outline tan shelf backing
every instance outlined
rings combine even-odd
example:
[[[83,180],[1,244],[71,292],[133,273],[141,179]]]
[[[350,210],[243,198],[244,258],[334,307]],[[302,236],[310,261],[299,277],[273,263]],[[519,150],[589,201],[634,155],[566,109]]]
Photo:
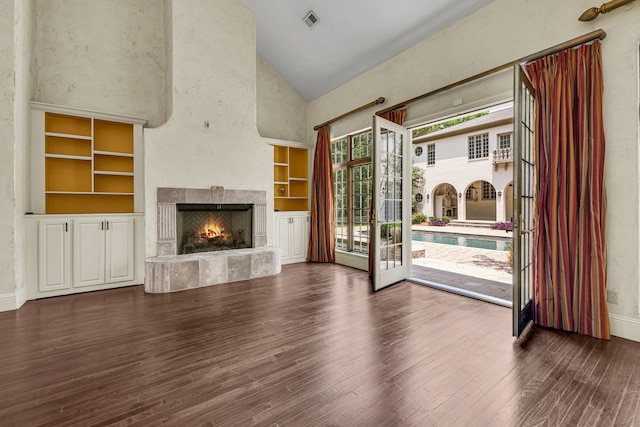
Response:
[[[274,163],[281,163],[285,164],[288,163],[288,147],[284,146],[279,146],[275,145],[274,148]]]
[[[72,214],[95,213],[131,213],[134,209],[134,200],[133,195],[113,195],[91,194],[46,194],[46,210],[48,214]]]
[[[289,189],[290,197],[308,197],[308,181],[289,181]]]
[[[304,211],[308,210],[308,175],[309,171],[308,164],[308,150],[304,148],[300,148],[285,146],[280,146],[274,145],[274,209],[277,211]]]
[[[288,184],[284,184],[278,183],[279,184],[274,184],[274,197],[289,197],[289,188]]]
[[[276,211],[308,211],[308,199],[289,199],[285,198],[283,199],[274,199],[274,207]]]
[[[308,178],[308,150],[306,149],[295,148],[291,147],[289,150],[289,176],[292,178]]]
[[[97,193],[134,193],[134,181],[133,176],[101,175],[95,175],[94,180],[94,191]]]
[[[45,158],[45,191],[52,191],[87,192],[92,191],[92,177],[91,160],[85,160],[63,159],[57,158]]]
[[[130,157],[124,157],[95,154],[94,159],[94,170],[99,171],[125,172],[134,173],[134,159]]]
[[[45,132],[49,132],[56,133],[90,137],[92,136],[91,125],[91,119],[89,118],[71,116],[47,112],[45,115]]]
[[[274,165],[274,182],[287,182],[289,178],[288,170],[287,166],[278,165]]]
[[[101,120],[94,120],[94,150],[99,151],[109,151],[129,154],[133,154],[134,150],[133,125],[124,123],[120,123]]]
[[[45,136],[45,154],[54,154],[76,156],[82,156],[89,157],[92,155],[91,142],[90,140],[84,140],[52,136]]]

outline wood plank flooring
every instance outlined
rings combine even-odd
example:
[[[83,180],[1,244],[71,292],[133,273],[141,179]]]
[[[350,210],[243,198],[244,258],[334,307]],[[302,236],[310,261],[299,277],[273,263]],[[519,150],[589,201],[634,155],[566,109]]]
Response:
[[[609,342],[561,332],[537,329],[525,349],[513,345],[510,329],[511,310],[406,282],[373,294],[366,273],[346,267],[305,263],[285,266],[279,276],[162,295],[145,295],[141,286],[27,302],[18,312],[0,312],[0,426],[130,425],[213,426],[588,426],[639,425],[638,406],[640,399],[640,344],[616,338]]]

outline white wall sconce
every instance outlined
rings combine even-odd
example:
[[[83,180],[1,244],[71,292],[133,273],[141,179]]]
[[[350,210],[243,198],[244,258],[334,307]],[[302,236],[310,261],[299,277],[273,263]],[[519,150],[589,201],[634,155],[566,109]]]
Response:
[[[462,198],[462,193],[460,193],[462,192],[458,193],[458,197],[461,198]]]
[[[500,198],[502,196],[502,192],[500,191],[499,190],[497,194]]]
[[[430,198],[430,196],[428,193],[426,196],[426,197],[427,202]]]

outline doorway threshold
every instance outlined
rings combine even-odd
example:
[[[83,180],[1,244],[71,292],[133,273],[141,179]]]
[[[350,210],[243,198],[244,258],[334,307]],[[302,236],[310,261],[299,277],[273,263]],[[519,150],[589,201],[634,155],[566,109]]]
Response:
[[[508,284],[470,276],[414,265],[412,266],[411,275],[409,281],[441,290],[510,308],[512,307],[512,284]]]

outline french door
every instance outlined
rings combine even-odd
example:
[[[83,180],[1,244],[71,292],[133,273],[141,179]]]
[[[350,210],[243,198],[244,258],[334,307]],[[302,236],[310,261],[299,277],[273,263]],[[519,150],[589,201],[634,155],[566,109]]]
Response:
[[[532,273],[532,246],[534,222],[533,218],[534,188],[534,166],[535,158],[533,150],[534,116],[534,97],[535,91],[521,65],[516,65],[514,69],[514,201],[513,238],[513,336],[520,337],[528,326],[532,323],[532,304],[531,295]]]
[[[374,115],[373,122],[374,135],[373,166],[373,213],[371,230],[373,243],[373,283],[375,291],[408,278],[410,274],[411,256],[411,138],[408,129]]]

